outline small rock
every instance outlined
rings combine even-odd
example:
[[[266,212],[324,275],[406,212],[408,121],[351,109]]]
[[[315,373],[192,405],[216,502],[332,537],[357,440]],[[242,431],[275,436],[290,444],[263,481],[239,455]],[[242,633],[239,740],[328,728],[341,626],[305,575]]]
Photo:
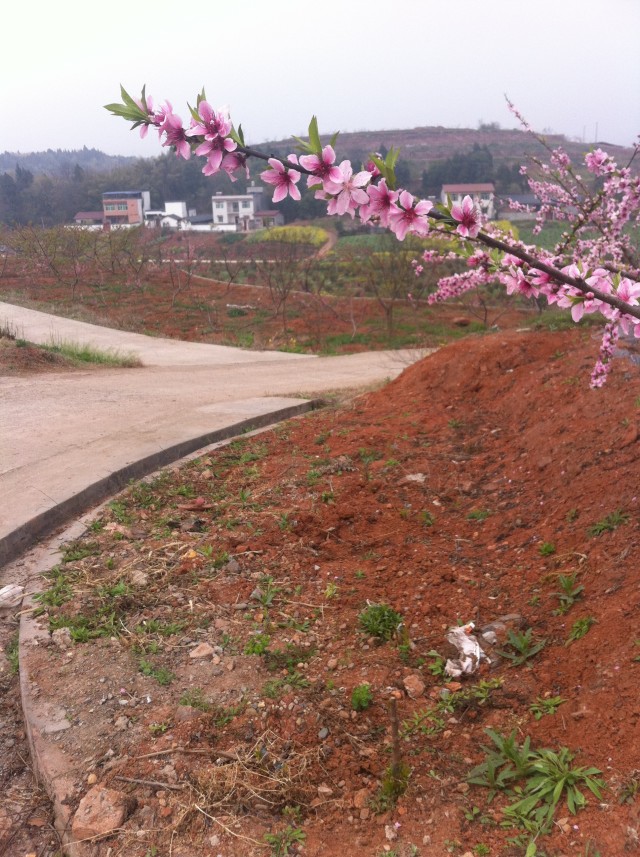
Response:
[[[148,575],[140,570],[135,569],[131,572],[130,576],[130,580],[133,586],[142,588],[148,584]]]
[[[324,727],[320,729],[318,733],[318,737],[320,740],[324,740],[328,737],[329,733],[329,729],[326,727]]]
[[[212,659],[215,653],[213,648],[210,644],[203,642],[194,647],[189,653],[189,658],[194,659]]]
[[[327,669],[330,670],[334,670],[337,668],[338,664],[338,659],[336,658],[330,658],[328,662],[327,663]]]
[[[403,683],[405,689],[410,698],[416,699],[422,696],[425,690],[425,684],[420,675],[418,674],[410,674],[404,678]]]
[[[75,840],[88,839],[102,836],[117,828],[121,827],[127,817],[132,806],[130,799],[121,792],[96,785],[81,800],[72,822],[72,832]]]
[[[94,785],[97,781],[97,777],[95,773],[92,773],[88,775],[87,780],[87,784],[90,785]]]
[[[239,564],[235,558],[231,558],[224,567],[224,570],[228,573],[238,573],[241,569]]]
[[[364,788],[359,790],[354,794],[352,802],[354,808],[361,809],[367,806],[370,798],[371,793],[368,788]]]
[[[370,814],[370,808],[366,807],[360,810],[359,816],[361,820],[366,820],[369,818]]]
[[[51,637],[55,645],[64,650],[69,649],[72,645],[72,640],[70,630],[68,627],[62,627],[53,631]]]
[[[327,797],[333,795],[333,791],[326,783],[322,783],[317,787],[318,797]]]
[[[385,838],[390,842],[395,841],[398,837],[397,831],[393,825],[385,824]]]

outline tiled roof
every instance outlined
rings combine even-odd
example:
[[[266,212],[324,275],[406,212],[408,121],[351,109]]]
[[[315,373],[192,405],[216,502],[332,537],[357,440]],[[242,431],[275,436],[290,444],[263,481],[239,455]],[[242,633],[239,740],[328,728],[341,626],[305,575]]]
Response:
[[[441,187],[444,193],[461,193],[494,192],[495,188],[493,183],[471,183],[467,184],[445,184]]]

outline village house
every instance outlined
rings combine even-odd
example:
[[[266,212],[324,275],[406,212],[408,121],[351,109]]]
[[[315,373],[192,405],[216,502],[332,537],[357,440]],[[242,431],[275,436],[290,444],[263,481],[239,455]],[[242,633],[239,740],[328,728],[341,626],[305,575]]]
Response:
[[[213,219],[213,230],[220,231],[245,232],[284,224],[283,215],[278,211],[265,208],[264,188],[252,182],[245,193],[232,195],[218,192],[212,197]]]
[[[144,212],[150,209],[150,191],[114,191],[102,193],[104,223],[110,226],[135,226],[144,224]]]

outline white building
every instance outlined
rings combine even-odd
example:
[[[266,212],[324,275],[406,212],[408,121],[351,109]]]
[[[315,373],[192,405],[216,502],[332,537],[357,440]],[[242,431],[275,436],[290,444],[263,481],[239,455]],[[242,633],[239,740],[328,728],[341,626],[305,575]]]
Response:
[[[212,197],[213,227],[214,231],[238,231],[243,232],[283,224],[285,220],[279,211],[266,209],[264,203],[264,188],[257,186],[252,182],[245,193],[232,195],[218,192]]]

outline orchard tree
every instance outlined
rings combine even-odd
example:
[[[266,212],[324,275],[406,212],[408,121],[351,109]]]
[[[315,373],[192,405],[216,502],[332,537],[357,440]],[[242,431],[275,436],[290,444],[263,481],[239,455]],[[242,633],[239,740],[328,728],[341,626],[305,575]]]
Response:
[[[112,113],[134,123],[143,137],[151,126],[158,132],[162,146],[171,148],[177,156],[189,160],[192,154],[205,158],[204,175],[245,173],[250,159],[266,160],[270,168],[261,173],[262,180],[274,187],[273,202],[301,199],[299,184],[303,176],[314,197],[325,202],[327,214],[352,217],[385,228],[403,242],[407,235],[456,235],[464,239],[462,253],[467,258],[468,270],[441,280],[432,301],[457,296],[484,283],[500,282],[509,294],[519,294],[531,298],[544,297],[549,303],[568,310],[576,322],[585,314],[599,313],[604,325],[599,357],[590,379],[593,387],[604,384],[619,334],[640,336],[640,263],[635,247],[640,210],[640,179],[632,174],[629,164],[620,166],[608,153],[598,148],[585,156],[586,178],[576,172],[562,147],[548,148],[549,163],[538,162],[528,179],[530,188],[541,201],[537,229],[550,217],[566,221],[567,229],[558,245],[551,251],[529,246],[484,224],[481,213],[468,196],[459,204],[433,204],[396,185],[397,150],[391,148],[384,159],[377,153],[358,171],[347,158],[338,163],[335,150],[337,134],[323,145],[315,116],[310,122],[307,139],[296,138],[298,152],[277,158],[246,145],[241,126],[235,129],[226,110],[214,110],[202,90],[190,112],[190,120],[186,128],[168,101],[157,108],[143,89],[139,100],[133,98],[121,87],[122,102],[106,106]],[[439,255],[429,249],[413,268],[418,277]],[[527,131],[532,132],[523,117],[509,104]]]

